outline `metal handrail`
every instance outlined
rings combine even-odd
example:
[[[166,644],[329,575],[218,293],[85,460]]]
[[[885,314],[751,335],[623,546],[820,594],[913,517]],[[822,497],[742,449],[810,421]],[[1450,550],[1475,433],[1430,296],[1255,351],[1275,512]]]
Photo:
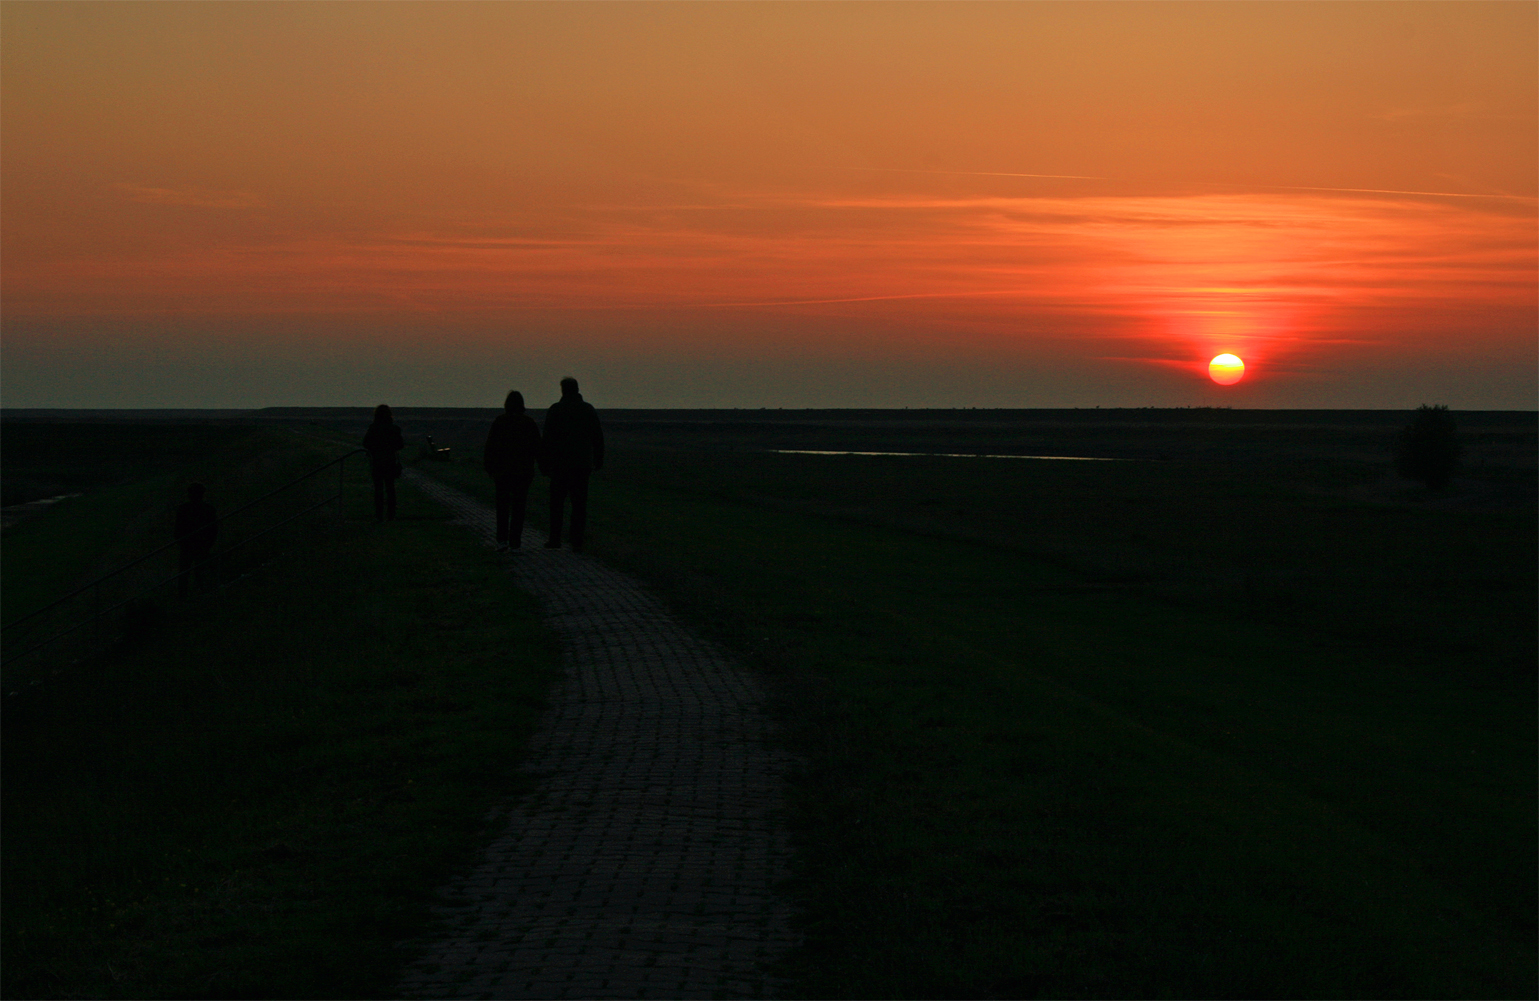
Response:
[[[131,604],[145,594],[152,592],[173,582],[184,573],[191,573],[228,555],[238,547],[261,537],[339,499],[339,494],[327,498],[251,536],[246,537],[220,553],[209,556],[186,571],[180,571],[104,609],[99,610],[90,617],[63,630],[6,659],[4,663],[16,661],[80,629],[90,625],[105,616]]]
[[[37,609],[1,626],[0,630],[7,630],[56,607],[180,544],[177,539],[135,559]],[[360,453],[365,452],[363,448],[357,448],[296,478],[232,511],[218,517],[215,524],[220,524],[248,510],[258,504]],[[341,485],[339,481],[338,493],[316,505],[317,508],[341,497]],[[258,535],[264,534],[292,519],[270,527]],[[225,555],[242,543],[237,543],[219,555]],[[259,536],[253,536],[241,542],[249,541]],[[212,555],[209,560],[218,558]]]

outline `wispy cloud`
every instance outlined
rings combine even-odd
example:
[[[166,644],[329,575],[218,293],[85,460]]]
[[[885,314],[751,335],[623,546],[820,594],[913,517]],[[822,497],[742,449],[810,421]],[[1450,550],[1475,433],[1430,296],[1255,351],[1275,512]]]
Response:
[[[963,170],[924,169],[910,168],[888,168],[852,167],[847,169],[856,171],[940,175],[1010,177],[1052,179],[1089,180],[1109,180],[1105,177],[1092,175],[1073,175],[1036,173]]]
[[[1502,192],[1464,192],[1409,189],[1389,189],[1362,187],[1282,185],[1258,183],[1236,183],[1193,179],[1182,183],[1198,189],[1216,189],[1240,191],[1301,191],[1443,198],[1492,199],[1532,203],[1539,203],[1539,198]],[[1129,179],[1104,176],[963,170],[852,167],[843,169],[851,171],[956,176],[1001,177],[1097,181],[1119,181],[1129,184]]]
[[[1534,115],[1492,112],[1481,102],[1460,102],[1452,103],[1388,108],[1378,113],[1365,116],[1373,119],[1391,122],[1402,122],[1426,120],[1477,119],[1509,121],[1534,120]]]
[[[1505,193],[1479,193],[1368,188],[1306,186],[1263,185],[1267,190],[1280,190],[1393,195],[1442,198],[1455,198],[1512,201],[1516,202],[1539,203],[1539,198]]]
[[[215,191],[197,188],[174,189],[119,182],[110,186],[131,200],[139,203],[230,209],[246,209],[260,207],[265,203],[256,195],[246,191]]]
[[[776,324],[842,320],[879,322],[896,339],[973,331],[997,340],[1083,338],[1138,347],[1094,352],[1097,356],[1175,358],[1229,350],[1271,361],[1401,338],[1408,327],[1431,331],[1531,328],[1535,296],[1534,212],[1515,203],[1289,190],[1173,196],[1007,197],[863,196],[739,190],[710,201],[648,213],[643,206],[565,206],[546,215],[479,219],[293,238],[278,234],[190,252],[74,261],[68,269],[11,267],[6,276],[7,305],[13,314],[179,312],[461,316],[467,325],[537,309],[573,315],[635,311],[688,323],[740,323],[711,311],[732,311]],[[243,196],[202,193],[198,204],[247,204]],[[136,187],[135,195],[164,202],[188,193]]]

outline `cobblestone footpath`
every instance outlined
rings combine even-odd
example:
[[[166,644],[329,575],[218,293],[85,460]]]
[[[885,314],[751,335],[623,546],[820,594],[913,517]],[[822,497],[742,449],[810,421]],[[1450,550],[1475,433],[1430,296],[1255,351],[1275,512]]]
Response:
[[[536,595],[562,646],[565,676],[532,743],[526,768],[541,776],[538,791],[511,804],[507,829],[486,849],[471,873],[445,889],[438,939],[399,984],[402,996],[425,998],[690,998],[774,996],[781,985],[762,968],[794,943],[787,904],[773,888],[787,874],[789,851],[780,816],[786,755],[772,748],[762,690],[750,673],[680,626],[641,585],[588,556],[542,548],[546,537],[526,527],[522,545],[507,561],[521,585]],[[408,480],[458,514],[457,520],[493,543],[494,517],[489,506],[410,469]]]

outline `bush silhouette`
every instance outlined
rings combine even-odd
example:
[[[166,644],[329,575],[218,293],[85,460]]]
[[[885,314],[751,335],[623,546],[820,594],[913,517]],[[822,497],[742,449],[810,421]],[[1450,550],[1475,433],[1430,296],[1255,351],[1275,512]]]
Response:
[[[1415,412],[1410,423],[1401,431],[1395,457],[1397,470],[1403,477],[1423,481],[1430,489],[1440,490],[1447,485],[1456,466],[1461,449],[1457,439],[1457,428],[1447,406],[1422,404]]]

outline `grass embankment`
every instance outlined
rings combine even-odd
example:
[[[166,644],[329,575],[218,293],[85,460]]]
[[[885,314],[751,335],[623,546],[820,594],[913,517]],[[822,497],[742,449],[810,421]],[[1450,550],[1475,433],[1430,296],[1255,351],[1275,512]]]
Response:
[[[661,451],[617,453],[594,484],[592,552],[656,581],[695,623],[784,681],[793,743],[808,763],[793,785],[807,944],[788,967],[801,993],[814,997],[1207,996],[1531,996],[1535,987],[1535,801],[1531,514],[1358,505],[1331,492],[1364,472],[1323,472],[1324,499],[1271,478],[1160,465],[982,465],[975,461],[709,455]],[[464,463],[431,470],[487,497],[481,472]],[[1487,634],[1472,637],[1445,611],[1477,609]],[[1414,596],[1410,609],[1387,606],[1422,585],[1450,603]],[[1313,616],[1336,595],[1359,616]],[[1203,518],[1219,518],[1216,541],[1202,542]],[[1229,592],[1203,584],[1204,573],[1222,574]]]
[[[250,456],[249,439],[258,434],[250,426],[233,421],[201,422],[94,420],[0,420],[0,447],[5,459],[0,501],[6,506],[73,492],[94,492],[113,484],[142,480],[155,474],[184,471],[199,475],[235,456]]]
[[[10,622],[95,577],[172,541],[175,507],[186,499],[186,484],[196,480],[208,486],[210,500],[223,515],[336,456],[338,450],[286,431],[257,429],[237,425],[209,427],[79,423],[5,425],[5,490],[23,491],[40,483],[82,492],[6,529],[0,564],[5,583],[1,621]],[[222,546],[254,530],[252,522],[268,512],[259,511],[222,529]],[[335,477],[295,490],[296,501],[335,487]],[[175,552],[166,554],[157,566],[165,576],[176,571]]]
[[[386,525],[359,521],[283,555],[224,593],[174,606],[162,631],[133,649],[122,649],[4,703],[5,996],[196,997],[373,997],[388,993],[404,954],[396,945],[421,929],[433,891],[483,841],[489,808],[523,787],[517,766],[557,662],[557,651],[537,622],[536,611],[494,558],[410,488],[402,488],[400,520]],[[366,499],[367,484],[354,480],[350,497]]]

